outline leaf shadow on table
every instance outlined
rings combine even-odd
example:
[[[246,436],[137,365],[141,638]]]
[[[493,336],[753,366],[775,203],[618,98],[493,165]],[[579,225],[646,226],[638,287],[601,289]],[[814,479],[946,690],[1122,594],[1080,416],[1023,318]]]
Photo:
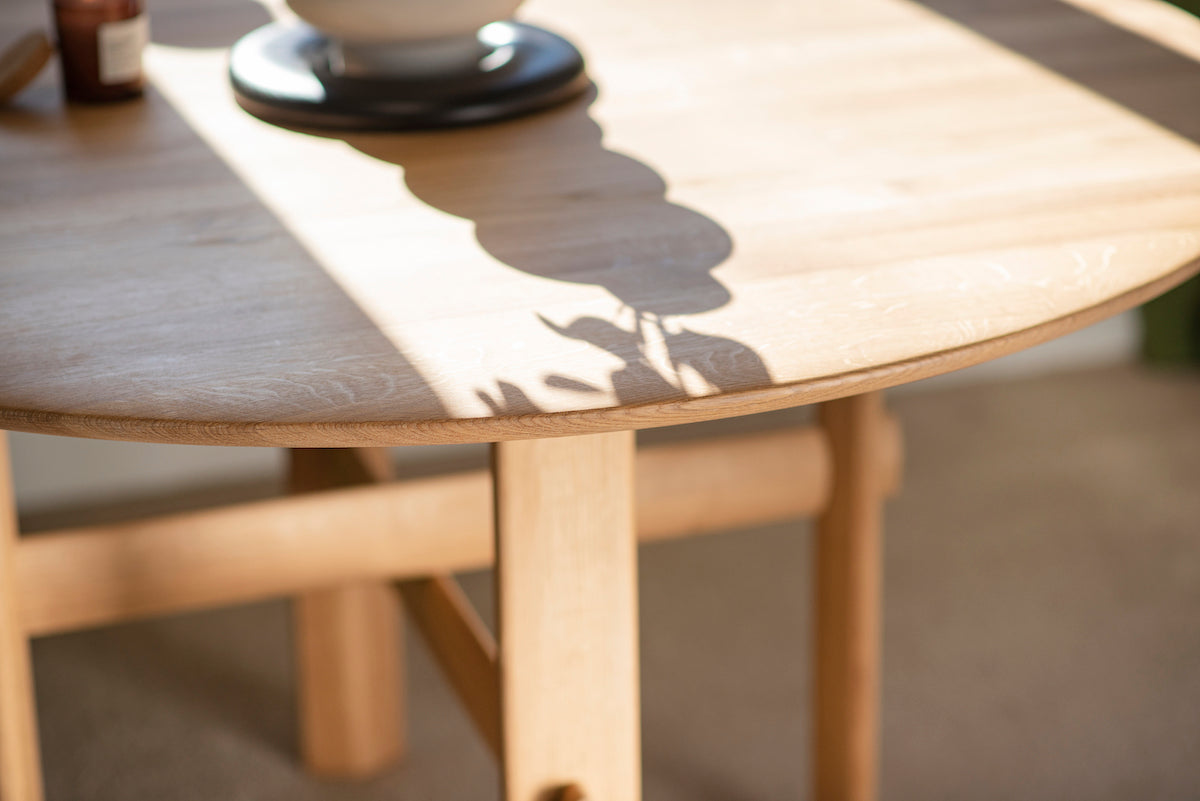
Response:
[[[1064,0],[1006,0],[981,3],[977,0],[915,0],[928,9],[1182,137],[1200,144],[1200,115],[1194,110],[1200,101],[1200,62]]]
[[[765,386],[771,379],[764,361],[745,343],[692,330],[685,323],[686,317],[724,307],[731,299],[730,291],[713,273],[734,251],[731,236],[715,219],[667,199],[668,183],[653,168],[635,158],[605,148],[602,128],[588,112],[598,94],[593,87],[583,96],[559,107],[517,120],[478,127],[397,135],[361,134],[344,136],[347,143],[372,157],[402,166],[409,191],[429,205],[474,222],[477,242],[500,262],[525,273],[547,279],[604,288],[622,307],[612,320],[585,314],[561,323],[539,314],[542,325],[563,338],[584,343],[616,356],[622,364],[607,376],[607,384],[556,373],[542,376],[546,388],[587,395],[610,394],[616,404],[636,403],[648,397],[670,399],[741,388],[744,383]],[[496,376],[494,387],[481,387],[476,394],[497,415],[541,412],[527,389]]]

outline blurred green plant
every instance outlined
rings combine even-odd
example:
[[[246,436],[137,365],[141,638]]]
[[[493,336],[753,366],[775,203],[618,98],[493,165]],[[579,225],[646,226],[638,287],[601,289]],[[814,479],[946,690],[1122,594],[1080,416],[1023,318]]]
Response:
[[[1155,364],[1200,364],[1200,278],[1194,278],[1177,288],[1142,306],[1143,330],[1142,354],[1145,360]]]
[[[1144,328],[1142,353],[1146,361],[1156,364],[1200,364],[1200,276],[1142,306]],[[1200,17],[1200,0],[1173,0],[1173,4]]]

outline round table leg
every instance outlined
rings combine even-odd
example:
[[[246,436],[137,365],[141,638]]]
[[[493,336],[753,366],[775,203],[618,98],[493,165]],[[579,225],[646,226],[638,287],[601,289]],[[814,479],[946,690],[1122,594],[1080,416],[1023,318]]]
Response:
[[[818,520],[816,550],[816,623],[814,700],[814,797],[823,801],[872,801],[877,795],[881,644],[882,506],[892,481],[887,471],[889,430],[881,394],[876,392],[825,403],[820,407],[820,419],[832,449],[834,473],[831,501]]]
[[[41,801],[43,794],[37,723],[30,657],[29,639],[20,619],[16,563],[18,531],[5,432],[0,431],[0,798],[4,801]]]
[[[343,586],[310,591],[293,599],[293,625],[296,663],[300,748],[307,770],[323,777],[352,779],[373,776],[401,758],[405,749],[403,665],[403,620],[398,599],[387,581],[362,580]],[[391,472],[387,449],[291,449],[289,487],[293,494],[389,480]]]

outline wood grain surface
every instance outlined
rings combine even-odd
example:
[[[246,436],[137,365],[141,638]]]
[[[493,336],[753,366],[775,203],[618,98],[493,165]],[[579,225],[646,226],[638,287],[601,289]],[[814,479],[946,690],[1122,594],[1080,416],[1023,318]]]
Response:
[[[144,102],[65,110],[49,74],[0,114],[0,427],[101,438],[239,445],[352,446],[495,440],[654,426],[761,411],[844,396],[952,370],[1044,341],[1141,302],[1195,273],[1200,238],[1200,63],[1144,35],[1161,28],[1165,43],[1194,42],[1200,34],[1173,15],[1120,13],[1131,0],[980,2],[973,0],[718,3],[532,0],[522,16],[569,35],[584,50],[597,90],[558,110],[493,126],[436,133],[321,136],[270,127],[236,108],[225,77],[225,47],[268,15],[250,0],[163,0],[154,7],[154,43],[146,55],[151,87]],[[1123,18],[1136,18],[1140,34],[1120,27]],[[6,11],[1,27],[28,22]]]
[[[501,764],[502,798],[506,801],[550,801],[569,785],[578,784],[588,798],[641,801],[641,756],[636,535],[634,521],[634,433],[617,431],[606,435],[499,443],[493,446],[498,656],[502,742]]]

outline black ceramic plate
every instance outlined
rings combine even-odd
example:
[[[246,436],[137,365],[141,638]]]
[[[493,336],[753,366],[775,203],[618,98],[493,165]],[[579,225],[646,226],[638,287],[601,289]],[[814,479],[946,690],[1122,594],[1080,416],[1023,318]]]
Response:
[[[581,55],[571,43],[550,32],[521,23],[503,22],[488,25],[491,45],[479,62],[453,73],[419,78],[341,76],[333,73],[329,65],[329,40],[315,28],[300,24],[273,23],[253,31],[235,44],[230,53],[230,76],[239,105],[266,121],[288,126],[359,130],[394,130],[434,128],[474,124],[523,114],[570,99],[589,86]]]

